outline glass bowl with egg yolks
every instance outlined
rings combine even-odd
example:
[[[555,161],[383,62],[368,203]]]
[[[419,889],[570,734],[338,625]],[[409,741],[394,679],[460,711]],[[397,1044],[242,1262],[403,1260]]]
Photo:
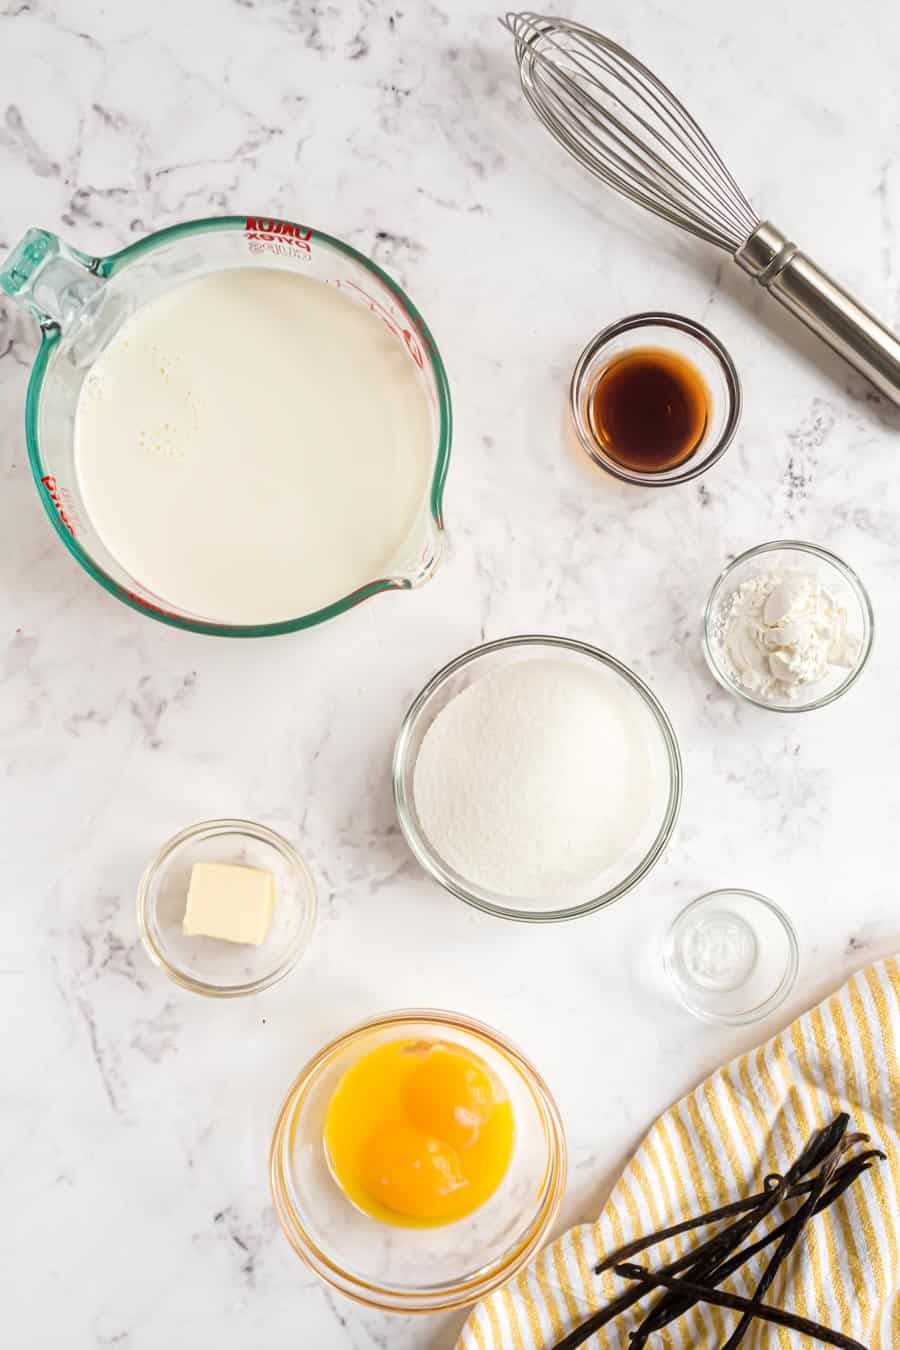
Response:
[[[270,1151],[270,1178],[276,1214],[292,1247],[323,1280],[342,1293],[374,1307],[401,1312],[432,1312],[463,1306],[485,1295],[518,1271],[541,1245],[556,1215],[565,1186],[566,1152],[562,1123],[551,1093],[529,1061],[497,1032],[461,1015],[429,1009],[389,1013],[347,1032],[320,1051],[295,1080],[278,1115]]]

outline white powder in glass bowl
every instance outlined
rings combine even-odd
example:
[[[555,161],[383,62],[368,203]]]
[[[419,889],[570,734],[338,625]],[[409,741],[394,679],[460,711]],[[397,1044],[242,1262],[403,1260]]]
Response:
[[[826,678],[832,668],[851,669],[859,657],[860,640],[848,632],[846,611],[816,577],[797,570],[776,567],[747,579],[730,594],[714,618],[713,633],[726,668],[740,688],[765,699],[799,700],[814,685]]]
[[[464,879],[484,889],[519,898],[545,896],[585,885],[624,857],[647,822],[655,798],[655,772],[648,742],[648,714],[627,689],[583,666],[550,657],[523,661],[488,672],[451,700],[437,716],[423,737],[414,769],[413,796],[421,828],[440,857]]]

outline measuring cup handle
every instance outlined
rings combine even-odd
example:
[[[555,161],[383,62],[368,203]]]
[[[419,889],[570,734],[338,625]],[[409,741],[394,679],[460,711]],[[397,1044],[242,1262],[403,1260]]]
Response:
[[[66,330],[86,302],[103,283],[96,273],[100,261],[71,247],[50,232],[31,228],[14,248],[0,269],[0,289],[28,310],[45,329]]]

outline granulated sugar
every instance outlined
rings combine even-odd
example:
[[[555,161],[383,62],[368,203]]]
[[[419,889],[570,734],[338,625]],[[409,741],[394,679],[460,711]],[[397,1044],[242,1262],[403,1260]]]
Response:
[[[654,775],[649,743],[649,714],[613,678],[574,663],[550,658],[524,661],[490,671],[458,695],[441,711],[424,736],[414,771],[414,802],[423,830],[442,859],[469,882],[507,896],[532,897],[552,895],[586,884],[621,859],[634,842],[652,809]]]

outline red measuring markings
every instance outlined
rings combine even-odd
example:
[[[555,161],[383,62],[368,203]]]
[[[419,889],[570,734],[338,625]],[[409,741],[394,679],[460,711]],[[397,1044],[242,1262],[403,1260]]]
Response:
[[[126,593],[130,599],[147,609],[176,619],[182,617],[176,612],[162,607],[150,601],[138,593],[130,590]]]
[[[61,522],[73,537],[77,536],[75,526],[64,505],[62,498],[63,489],[59,488],[54,475],[45,475],[40,479],[52,501]]]
[[[418,317],[413,315],[409,315],[409,320],[415,329],[422,342],[428,351],[430,355],[434,356],[434,347],[430,337],[425,328],[422,320]]]
[[[245,224],[245,238],[249,240],[282,242],[291,244],[307,253],[311,252],[310,241],[312,237],[312,229],[293,222],[273,218],[247,216]]]
[[[348,280],[345,285],[358,292],[366,301],[371,312],[381,319],[393,334],[402,339],[409,353],[419,369],[423,369],[424,363],[423,353],[416,337],[409,328],[401,328],[387,308],[356,283]]]

